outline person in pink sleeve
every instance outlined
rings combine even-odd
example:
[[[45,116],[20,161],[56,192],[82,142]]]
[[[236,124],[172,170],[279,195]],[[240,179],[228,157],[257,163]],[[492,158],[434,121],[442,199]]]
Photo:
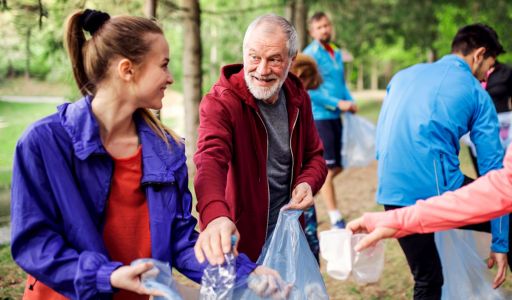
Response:
[[[379,241],[386,238],[398,238],[417,233],[430,233],[483,222],[512,212],[512,150],[510,147],[504,159],[504,168],[490,172],[471,183],[457,190],[424,200],[420,200],[414,205],[390,211],[366,213],[361,217],[352,221],[347,225],[347,229],[353,232],[369,232],[370,234],[363,239],[356,245],[355,250],[360,251],[374,245]],[[499,273],[492,284],[496,289],[503,282]]]

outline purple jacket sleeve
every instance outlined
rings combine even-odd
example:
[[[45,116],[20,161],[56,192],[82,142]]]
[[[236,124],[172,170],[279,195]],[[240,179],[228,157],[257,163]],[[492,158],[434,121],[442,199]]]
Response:
[[[21,139],[17,146],[14,160],[11,201],[12,233],[11,251],[14,259],[21,268],[49,287],[66,296],[75,299],[84,299],[97,298],[100,293],[112,293],[112,288],[110,284],[110,274],[122,263],[109,261],[107,257],[100,253],[92,252],[84,252],[80,253],[69,245],[63,235],[63,225],[60,221],[59,211],[53,193],[49,177],[58,175],[49,173],[38,145],[29,139]]]

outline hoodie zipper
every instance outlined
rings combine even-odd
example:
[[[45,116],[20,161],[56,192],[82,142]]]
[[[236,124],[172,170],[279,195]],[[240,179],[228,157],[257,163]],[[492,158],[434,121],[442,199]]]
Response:
[[[292,140],[293,132],[299,116],[299,111],[297,111],[295,119],[291,129],[290,136],[290,142],[289,147],[290,145],[291,160],[292,164],[291,168],[290,187],[289,186],[290,194],[290,199],[292,194],[292,189],[294,173],[294,157],[292,145]]]
[[[268,178],[267,179],[267,194],[268,192],[267,199],[267,218],[265,234],[265,242],[267,239],[268,228],[270,209],[270,191],[269,187]],[[256,114],[260,120],[265,130],[267,143],[266,154],[265,165],[267,165],[268,161],[268,148],[269,146],[268,133],[267,129],[263,120],[259,113],[256,110]],[[266,173],[265,176],[266,178]]]

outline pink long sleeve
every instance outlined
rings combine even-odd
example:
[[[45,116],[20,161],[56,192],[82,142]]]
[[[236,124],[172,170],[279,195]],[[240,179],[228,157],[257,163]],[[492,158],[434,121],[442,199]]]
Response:
[[[508,213],[512,212],[512,150],[510,147],[504,159],[504,169],[492,171],[468,185],[452,192],[447,192],[442,195],[419,201],[415,205],[387,212],[365,213],[363,217],[368,231],[372,231],[377,227],[383,227],[394,228],[399,230],[395,236],[396,238],[415,233],[427,233],[459,227],[470,224],[483,222]]]

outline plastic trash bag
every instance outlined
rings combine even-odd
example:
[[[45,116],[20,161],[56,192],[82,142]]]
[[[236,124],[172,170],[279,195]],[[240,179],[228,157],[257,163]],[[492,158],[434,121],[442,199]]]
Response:
[[[378,281],[382,273],[384,266],[384,245],[382,241],[378,242],[374,247],[371,247],[360,252],[354,250],[355,245],[367,234],[353,234],[349,231],[344,229],[332,229],[320,233],[320,249],[322,257],[328,262],[326,267],[328,275],[338,280],[345,280],[352,278],[356,283],[361,284],[373,283]]]
[[[480,234],[469,230],[449,230],[435,233],[435,240],[441,261],[443,270],[444,284],[442,288],[442,299],[454,299],[475,300],[484,299],[488,300],[503,299],[507,299],[499,289],[493,289],[492,286],[493,277],[486,264],[478,252],[478,239],[474,238]]]
[[[367,120],[351,113],[345,113],[343,116],[342,151],[341,149],[342,164],[343,168],[358,167],[365,167],[373,161],[375,160],[375,135],[376,129],[374,124]]]
[[[233,253],[231,252],[224,255],[225,260],[222,265],[208,265],[205,269],[202,278],[200,293],[200,299],[203,300],[216,300],[214,299],[223,300],[232,299],[233,291],[235,285],[236,275],[236,259]]]
[[[150,270],[146,272],[141,275],[141,280],[144,287],[149,290],[157,290],[163,293],[163,296],[156,296],[152,299],[159,300],[181,300],[183,299],[177,291],[177,288],[172,278],[171,268],[170,268],[169,264],[155,259],[147,258],[139,259],[132,262],[131,265],[134,266],[142,263],[149,262],[153,263],[154,267]]]
[[[272,236],[266,242],[261,255],[258,260],[258,264],[274,269],[279,273],[283,281],[276,284],[278,293],[274,294],[274,298],[262,298],[256,295],[252,290],[240,288],[235,290],[234,299],[252,300],[255,299],[282,299],[305,300],[321,300],[328,299],[326,288],[316,260],[310,249],[303,231],[298,219],[303,211],[291,210],[282,210],[279,215],[277,223]],[[254,289],[254,282],[251,283],[254,277],[250,276],[249,285]],[[286,289],[288,284],[292,285],[286,298]]]

